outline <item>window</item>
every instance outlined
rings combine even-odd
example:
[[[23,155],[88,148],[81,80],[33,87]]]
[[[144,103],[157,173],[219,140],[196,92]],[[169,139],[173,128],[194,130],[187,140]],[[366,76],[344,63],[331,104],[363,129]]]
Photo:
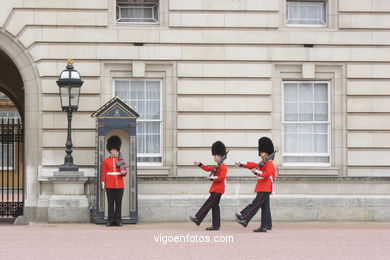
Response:
[[[330,129],[329,94],[329,82],[283,82],[283,165],[315,165],[330,166]]]
[[[137,122],[137,160],[140,166],[158,165],[162,165],[162,133],[161,92],[161,81],[157,80],[115,80],[115,95],[118,96],[141,115]]]
[[[287,24],[296,25],[326,25],[326,6],[325,1],[292,1],[287,0]]]
[[[143,24],[141,23],[149,24],[158,23],[159,17],[158,9],[159,9],[159,0],[116,0],[116,18],[117,22],[122,23],[132,23]]]

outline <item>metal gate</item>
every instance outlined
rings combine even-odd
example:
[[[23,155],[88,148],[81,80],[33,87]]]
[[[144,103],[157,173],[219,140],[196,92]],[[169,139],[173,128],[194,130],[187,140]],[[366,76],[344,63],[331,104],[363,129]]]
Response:
[[[23,148],[23,125],[21,119],[17,119],[1,118],[0,131],[0,180],[1,184],[0,205],[0,217],[15,217],[23,215],[24,199],[24,190]]]

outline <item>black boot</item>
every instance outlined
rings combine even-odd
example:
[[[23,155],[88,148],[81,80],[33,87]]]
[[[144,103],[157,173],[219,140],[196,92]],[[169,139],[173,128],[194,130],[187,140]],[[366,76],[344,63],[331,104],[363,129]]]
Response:
[[[219,230],[219,227],[211,226],[209,227],[207,227],[206,230],[210,231],[215,230]]]
[[[200,225],[198,218],[190,216],[189,219],[193,222],[198,226]]]
[[[248,224],[244,219],[238,219],[238,217],[235,221],[242,225],[242,226],[246,228]]]
[[[260,228],[253,230],[253,232],[267,232],[267,228],[260,227]]]

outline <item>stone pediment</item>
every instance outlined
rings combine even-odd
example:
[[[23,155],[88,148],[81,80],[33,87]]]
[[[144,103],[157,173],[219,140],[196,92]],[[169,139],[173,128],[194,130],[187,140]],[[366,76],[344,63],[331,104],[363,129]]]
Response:
[[[128,118],[135,119],[137,118],[141,115],[129,106],[121,99],[117,96],[116,96],[109,101],[95,112],[91,115],[91,117],[102,118],[115,118],[122,119]]]

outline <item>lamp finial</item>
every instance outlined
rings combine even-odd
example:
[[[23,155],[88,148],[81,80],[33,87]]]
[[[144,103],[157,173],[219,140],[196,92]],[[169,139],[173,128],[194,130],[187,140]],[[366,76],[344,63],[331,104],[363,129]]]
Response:
[[[67,65],[69,65],[73,66],[74,61],[73,60],[70,56],[67,60]]]

